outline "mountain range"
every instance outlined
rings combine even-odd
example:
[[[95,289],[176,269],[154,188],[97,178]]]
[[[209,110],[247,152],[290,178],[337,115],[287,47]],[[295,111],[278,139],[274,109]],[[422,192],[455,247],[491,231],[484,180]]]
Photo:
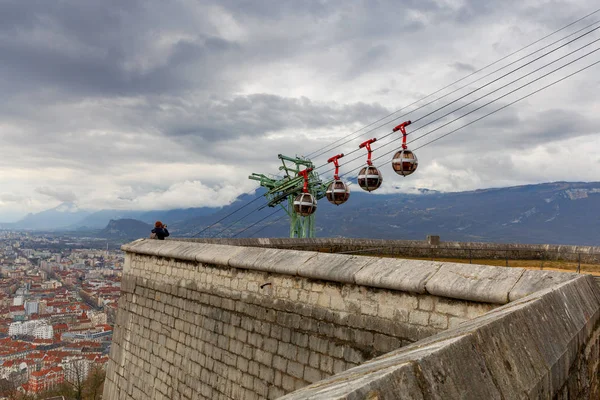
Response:
[[[600,241],[600,183],[556,182],[551,183],[460,192],[443,193],[425,189],[416,190],[410,194],[402,193],[377,195],[364,192],[354,185],[349,202],[335,207],[322,198],[317,213],[317,237],[361,237],[399,239],[424,239],[427,234],[440,235],[443,240],[598,245]],[[4,228],[20,229],[95,230],[96,235],[129,238],[146,237],[154,221],[159,219],[168,224],[172,236],[191,236],[197,233],[199,237],[232,236],[260,220],[266,218],[239,235],[250,236],[260,229],[257,236],[272,237],[286,237],[289,233],[289,222],[283,211],[267,217],[276,210],[269,208],[259,209],[265,202],[260,199],[232,214],[255,197],[244,195],[232,204],[221,208],[200,208],[148,211],[127,211],[105,210],[94,212],[79,210],[74,204],[62,204],[56,208],[28,216],[15,224],[4,224]],[[209,229],[203,230],[211,224],[216,224]]]

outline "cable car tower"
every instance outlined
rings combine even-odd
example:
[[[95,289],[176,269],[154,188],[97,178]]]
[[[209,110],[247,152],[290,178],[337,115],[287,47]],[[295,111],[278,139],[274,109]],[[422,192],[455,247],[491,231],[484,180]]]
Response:
[[[279,154],[278,157],[283,165],[279,167],[279,171],[284,171],[285,176],[281,177],[269,176],[262,174],[252,173],[248,179],[259,181],[261,186],[265,187],[268,191],[263,195],[267,198],[269,207],[281,206],[290,217],[290,238],[308,238],[315,237],[315,219],[316,201],[325,197],[328,182],[324,183],[316,172],[313,164],[308,158],[300,157],[293,158]],[[306,199],[312,197],[313,204],[306,207]],[[282,205],[287,201],[287,208]]]

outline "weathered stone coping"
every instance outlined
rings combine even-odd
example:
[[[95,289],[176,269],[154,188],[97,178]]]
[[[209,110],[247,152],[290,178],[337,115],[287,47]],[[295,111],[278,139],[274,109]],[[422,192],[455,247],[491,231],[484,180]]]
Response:
[[[383,258],[321,253],[317,252],[251,247],[244,247],[184,241],[161,241],[146,239],[140,239],[121,247],[126,252],[227,266],[237,268],[297,276],[307,278],[395,290],[479,302],[498,304],[505,304],[522,298],[536,292],[578,278],[579,274],[563,273],[548,271],[531,271],[520,268],[508,268],[466,264]]]
[[[598,380],[598,347],[600,343],[600,290],[590,276],[581,276],[573,280],[542,290],[464,323],[459,326],[384,355],[307,387],[298,390],[281,398],[286,400],[315,399],[359,399],[374,398],[381,399],[401,398],[419,399],[428,398],[451,399],[460,398],[479,399],[598,398],[600,391]]]
[[[368,248],[407,247],[463,250],[474,249],[482,250],[531,251],[541,251],[576,254],[600,254],[600,246],[585,246],[538,244],[506,243],[473,242],[442,241],[437,245],[432,245],[423,240],[395,240],[360,238],[307,238],[303,239],[287,238],[169,238],[172,240],[240,246],[287,248],[293,247],[298,248],[304,247],[309,248],[335,246],[346,246],[360,248]]]

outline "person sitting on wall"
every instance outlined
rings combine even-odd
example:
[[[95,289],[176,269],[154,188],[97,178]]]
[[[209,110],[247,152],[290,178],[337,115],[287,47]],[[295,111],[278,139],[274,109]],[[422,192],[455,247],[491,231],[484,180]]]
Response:
[[[164,240],[166,236],[167,238],[169,235],[169,233],[167,229],[167,225],[163,225],[161,221],[156,221],[155,223],[155,227],[151,232],[150,238],[153,239]]]

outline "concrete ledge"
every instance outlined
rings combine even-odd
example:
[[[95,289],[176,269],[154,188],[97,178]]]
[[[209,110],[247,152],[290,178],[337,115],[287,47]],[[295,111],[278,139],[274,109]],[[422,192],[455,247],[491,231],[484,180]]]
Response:
[[[577,360],[585,350],[586,344],[600,328],[600,290],[590,276],[581,276],[554,287],[538,292],[465,323],[455,329],[449,330],[383,356],[292,393],[281,398],[287,400],[314,399],[352,399],[363,398],[369,393],[381,399],[396,398],[399,393],[411,393],[410,398],[458,398],[471,399],[494,398],[516,399],[521,398],[552,398],[564,387]],[[590,379],[584,375],[578,379]]]
[[[498,304],[504,304],[524,297],[545,288],[577,278],[580,275],[547,271],[529,271],[519,268],[509,268],[478,265],[383,258],[291,250],[235,246],[184,241],[161,241],[146,239],[141,239],[122,246],[123,251],[128,252],[245,269],[299,276],[307,278],[403,291],[422,294],[426,293],[449,298]]]

